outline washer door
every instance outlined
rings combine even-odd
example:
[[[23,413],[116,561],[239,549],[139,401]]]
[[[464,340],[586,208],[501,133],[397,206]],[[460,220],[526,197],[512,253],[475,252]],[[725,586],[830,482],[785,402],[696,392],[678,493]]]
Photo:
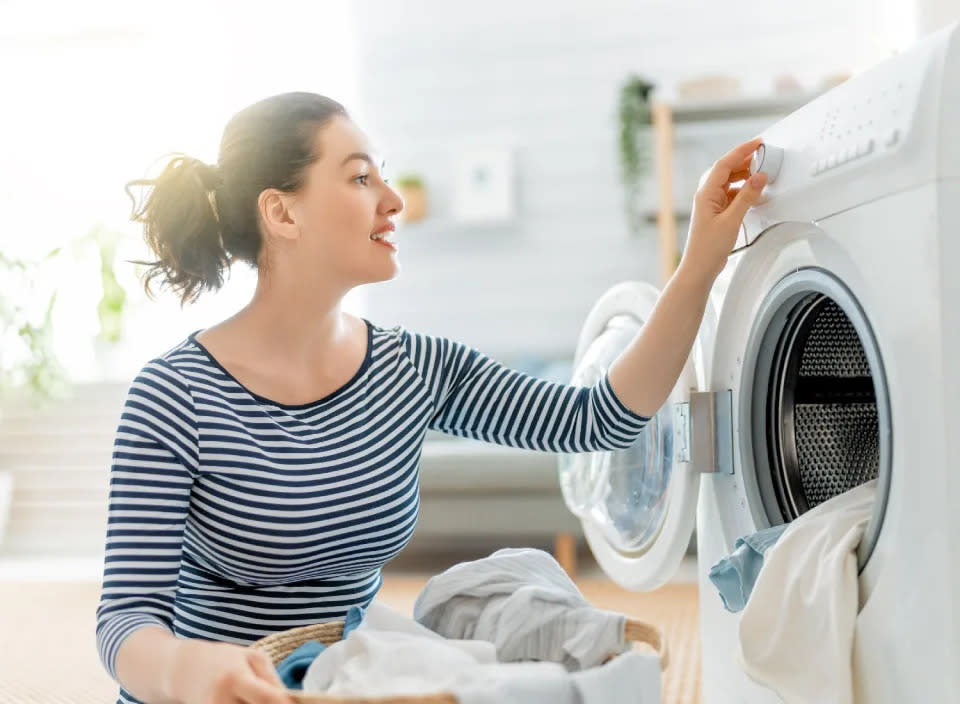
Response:
[[[703,379],[705,342],[713,338],[714,311],[709,305],[702,332],[670,398],[651,420],[635,444],[625,450],[560,455],[559,465],[560,483],[567,506],[581,521],[588,543],[601,568],[616,582],[627,589],[652,590],[671,580],[689,544],[695,523],[699,476],[687,462],[678,462],[674,447],[679,428],[674,413],[686,408],[691,390],[699,389]],[[582,329],[576,353],[572,385],[593,386],[641,329],[660,295],[657,288],[641,282],[624,282],[607,291],[592,308]]]

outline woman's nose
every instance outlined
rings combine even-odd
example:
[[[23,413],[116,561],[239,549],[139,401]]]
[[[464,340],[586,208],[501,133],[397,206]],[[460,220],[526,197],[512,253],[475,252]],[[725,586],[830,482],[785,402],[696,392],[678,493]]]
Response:
[[[387,184],[387,193],[383,201],[383,207],[388,215],[398,215],[404,208],[404,202],[402,196],[391,186]]]

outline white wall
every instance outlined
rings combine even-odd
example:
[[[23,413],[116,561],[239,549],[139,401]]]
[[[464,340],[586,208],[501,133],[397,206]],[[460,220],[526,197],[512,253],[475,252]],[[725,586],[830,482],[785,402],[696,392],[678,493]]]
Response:
[[[916,36],[921,37],[960,19],[960,0],[916,0]]]
[[[776,74],[791,73],[811,90],[828,74],[856,70],[877,54],[877,39],[862,0],[850,3],[820,0],[736,4],[682,0],[567,2],[493,0],[480,5],[439,0],[395,1],[373,0],[356,5],[359,66],[360,118],[394,170],[415,169],[425,174],[434,208],[432,221],[410,226],[400,233],[402,272],[399,280],[369,288],[368,309],[374,321],[452,336],[505,360],[571,356],[576,334],[593,300],[618,279],[656,277],[655,227],[638,238],[627,236],[617,162],[616,99],[620,82],[633,71],[654,79],[669,98],[674,82],[704,74],[733,74],[741,79],[744,94],[768,93]],[[451,181],[458,154],[472,144],[511,145],[516,161],[518,217],[501,227],[461,227],[450,221]],[[758,133],[769,122],[755,121],[701,131],[693,128],[679,131],[678,207],[686,207],[700,172],[732,144]],[[646,197],[652,208],[655,194],[651,186]]]

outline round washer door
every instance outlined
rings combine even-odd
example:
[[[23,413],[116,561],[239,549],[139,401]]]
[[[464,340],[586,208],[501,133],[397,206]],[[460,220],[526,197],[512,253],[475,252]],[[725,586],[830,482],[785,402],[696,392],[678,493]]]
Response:
[[[560,455],[559,466],[560,483],[567,506],[580,519],[591,550],[605,574],[623,587],[635,590],[652,590],[671,580],[689,544],[695,523],[699,476],[686,462],[678,462],[675,448],[680,423],[676,416],[688,404],[690,391],[699,389],[705,366],[702,342],[712,338],[712,310],[709,306],[699,338],[668,401],[650,421],[632,447],[622,450]],[[608,290],[591,309],[579,337],[571,383],[576,386],[591,386],[600,380],[646,322],[660,294],[657,288],[641,282],[624,282]]]

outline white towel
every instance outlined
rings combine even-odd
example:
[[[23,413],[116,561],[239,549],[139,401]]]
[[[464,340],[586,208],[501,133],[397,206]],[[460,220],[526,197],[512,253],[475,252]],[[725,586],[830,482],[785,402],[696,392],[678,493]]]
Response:
[[[739,624],[739,663],[752,679],[775,690],[787,704],[850,704],[852,700],[852,649],[858,605],[858,581],[857,550],[872,512],[876,491],[876,479],[817,506],[793,521],[773,547],[769,549]]]
[[[584,598],[577,587],[552,556],[541,549],[500,549],[487,558],[457,564],[429,580],[417,598],[414,608],[415,620],[446,637],[487,640],[496,644],[498,660],[505,662],[542,660],[561,663],[571,672],[601,664],[608,656],[625,652],[631,649],[624,632],[626,618],[623,614],[594,608]]]
[[[363,622],[347,638],[328,647],[317,656],[304,675],[302,691],[361,697],[432,694],[443,691],[452,692],[461,704],[659,704],[661,675],[659,656],[630,651],[601,666],[570,674],[561,664],[549,662],[497,663],[492,643],[447,640],[375,601],[367,611]]]

